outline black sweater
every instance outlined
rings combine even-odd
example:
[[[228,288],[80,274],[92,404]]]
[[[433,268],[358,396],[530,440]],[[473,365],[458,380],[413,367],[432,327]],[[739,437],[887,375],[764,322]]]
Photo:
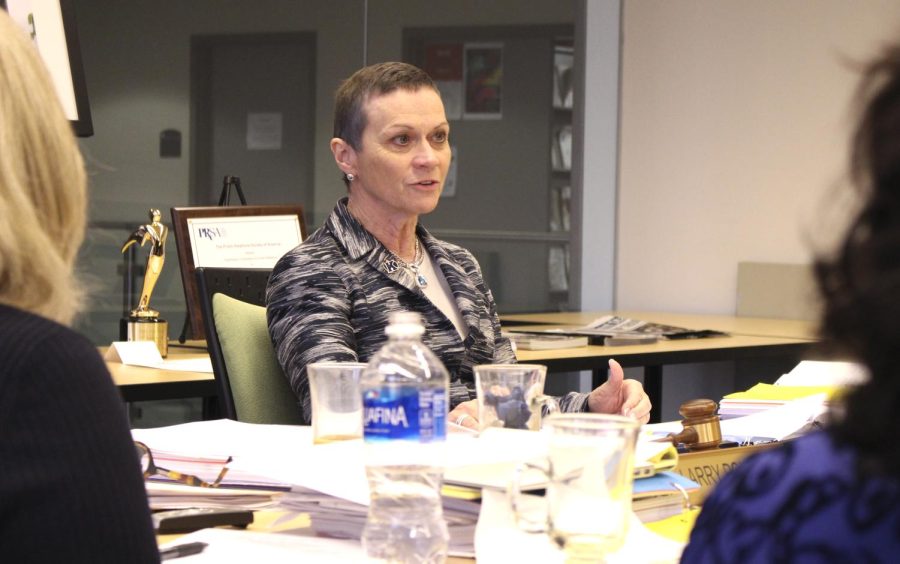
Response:
[[[5,562],[138,563],[159,561],[145,490],[123,403],[96,348],[88,340],[69,329],[44,318],[0,304],[0,558]]]

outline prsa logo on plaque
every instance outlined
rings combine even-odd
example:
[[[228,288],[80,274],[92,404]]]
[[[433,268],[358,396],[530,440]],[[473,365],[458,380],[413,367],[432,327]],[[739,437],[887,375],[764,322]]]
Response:
[[[150,223],[138,227],[128,238],[121,249],[122,253],[137,242],[141,247],[150,242],[150,253],[148,257],[139,303],[122,322],[124,327],[124,337],[129,341],[147,340],[155,342],[162,357],[167,357],[168,335],[168,323],[160,317],[160,313],[150,308],[150,297],[161,272],[165,259],[165,244],[169,229],[160,222],[161,215],[159,209],[149,209]]]

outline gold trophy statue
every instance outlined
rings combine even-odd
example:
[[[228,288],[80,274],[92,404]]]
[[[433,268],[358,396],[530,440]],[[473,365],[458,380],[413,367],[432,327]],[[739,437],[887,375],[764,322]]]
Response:
[[[149,209],[149,215],[152,222],[141,226],[131,234],[122,247],[123,254],[131,245],[139,242],[142,248],[147,241],[151,243],[149,255],[140,298],[137,308],[131,311],[125,322],[127,326],[127,337],[128,341],[147,340],[154,341],[162,357],[167,357],[168,337],[168,323],[159,316],[159,312],[149,308],[150,297],[162,269],[165,259],[165,244],[169,229],[160,222],[161,215],[159,209]]]

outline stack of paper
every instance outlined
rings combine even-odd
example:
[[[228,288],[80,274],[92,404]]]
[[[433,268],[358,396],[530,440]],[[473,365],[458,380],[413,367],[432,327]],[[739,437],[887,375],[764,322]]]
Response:
[[[655,521],[679,514],[688,506],[689,494],[700,489],[699,484],[674,472],[661,472],[653,476],[635,480],[633,487],[632,509],[642,522]]]
[[[168,548],[193,542],[201,542],[207,545],[200,554],[180,558],[175,562],[220,564],[224,562],[263,562],[267,564],[274,564],[304,562],[314,562],[318,564],[333,564],[370,563],[360,543],[356,541],[323,538],[298,534],[278,534],[267,532],[255,532],[224,528],[208,528],[181,537],[174,541],[164,544],[159,548]]]
[[[737,417],[749,415],[770,409],[798,399],[804,398],[818,394],[824,394],[825,398],[824,407],[838,390],[831,386],[785,386],[760,383],[755,385],[747,391],[734,393],[724,396],[719,405],[719,416],[724,417]]]
[[[678,461],[678,453],[676,447],[669,441],[656,441],[656,437],[649,433],[642,433],[638,439],[635,452],[635,471],[633,476],[637,479],[652,476],[657,473],[674,469]]]
[[[673,340],[718,337],[725,337],[729,334],[720,331],[705,329],[698,330],[656,323],[612,315],[607,315],[596,319],[584,326],[568,327],[556,327],[540,330],[533,329],[528,332],[575,336],[588,336],[589,344],[598,345],[627,345],[648,344],[660,339],[668,339]]]
[[[867,381],[869,377],[867,369],[858,363],[833,361],[802,361],[788,373],[782,376],[776,381],[776,385],[797,386],[823,386],[846,387],[861,384]]]
[[[519,332],[511,331],[503,334],[508,337],[513,343],[517,349],[528,350],[549,350],[585,347],[589,345],[589,340],[587,336],[568,335],[547,333],[543,333]]]
[[[747,416],[721,419],[721,431],[723,440],[736,442],[743,445],[779,441],[797,432],[822,413],[822,406],[825,399],[825,394],[817,394],[788,402],[782,405]],[[642,430],[652,437],[660,438],[679,432],[683,429],[683,423],[679,420],[645,425]]]
[[[238,477],[240,481],[266,484],[291,485],[291,491],[268,496],[281,508],[310,514],[312,534],[327,537],[358,539],[364,523],[369,501],[368,483],[365,475],[363,443],[359,439],[313,446],[311,429],[307,427],[251,424],[221,420],[200,422],[157,429],[133,430],[134,438],[147,444],[153,452],[166,453],[163,459],[174,464],[172,453],[179,453],[194,461],[211,458],[210,468],[193,467],[198,473],[217,472],[216,463],[229,455],[233,457],[228,476]],[[448,437],[445,480],[452,483],[454,477],[468,477],[473,484],[505,490],[517,465],[546,457],[548,433],[502,429],[490,429],[477,436],[455,432]],[[472,556],[474,552],[474,530],[482,507],[477,500],[453,498],[444,496],[443,505],[451,533],[451,554]],[[645,451],[661,469],[672,463],[667,445],[659,444]],[[195,488],[197,496],[208,496],[189,503],[215,503],[213,489]],[[261,496],[255,499],[229,500],[237,504],[247,502],[249,507],[268,502]],[[544,480],[543,474],[538,473],[527,479]]]
[[[275,506],[278,498],[282,492],[253,489],[240,489],[224,487],[216,488],[201,488],[178,484],[147,481],[146,487],[151,510],[162,510],[188,508],[226,508],[261,509]]]
[[[270,490],[290,490],[290,484],[274,481],[266,477],[234,467],[228,462],[231,455],[220,455],[210,454],[199,456],[195,456],[150,446],[154,464],[158,467],[198,477],[207,482],[213,482],[218,476],[224,466],[228,469],[221,483],[222,488],[254,488]],[[158,482],[176,482],[163,475],[158,474],[150,477],[150,480]]]
[[[298,488],[293,491],[280,497],[279,504],[281,508],[309,515],[312,529],[317,536],[339,539],[360,539],[367,517],[368,507],[311,490]],[[449,551],[451,556],[475,557],[474,534],[481,504],[476,501],[466,501],[445,497],[443,501],[443,513],[450,535]]]
[[[719,415],[725,417],[742,416],[749,415],[788,403],[795,400],[823,393],[826,398],[822,405],[824,410],[829,402],[848,387],[864,382],[868,377],[865,369],[858,364],[846,362],[803,361],[788,373],[781,376],[774,385],[761,383],[754,386],[749,390],[726,395],[719,404]]]

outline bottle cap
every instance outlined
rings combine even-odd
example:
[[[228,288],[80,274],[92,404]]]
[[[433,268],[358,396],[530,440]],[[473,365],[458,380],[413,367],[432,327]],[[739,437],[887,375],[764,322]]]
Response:
[[[425,331],[420,315],[415,312],[397,312],[391,314],[389,318],[389,323],[384,332],[389,336],[421,336]]]

